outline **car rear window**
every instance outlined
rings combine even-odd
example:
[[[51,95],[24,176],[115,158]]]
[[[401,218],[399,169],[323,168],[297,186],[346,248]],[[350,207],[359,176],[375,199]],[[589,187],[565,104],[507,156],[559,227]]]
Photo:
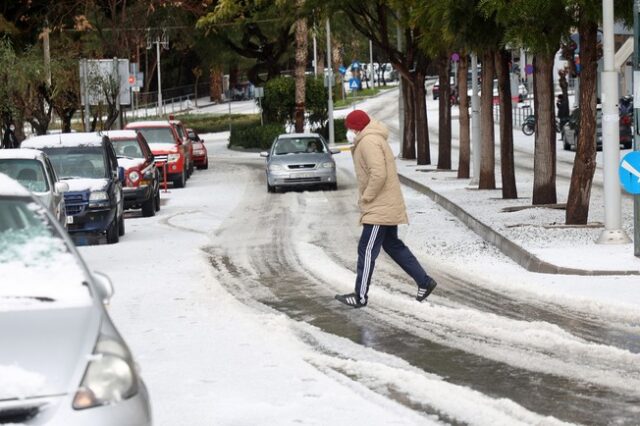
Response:
[[[49,184],[46,178],[44,168],[41,162],[34,159],[0,159],[0,172],[5,174],[20,182],[24,186],[31,191],[36,192],[44,192],[49,190]]]
[[[300,138],[285,138],[277,140],[275,146],[275,155],[283,155],[295,153],[326,153],[324,145],[319,138],[307,137],[302,137]]]
[[[150,128],[142,127],[135,130],[139,131],[144,136],[148,143],[166,143],[175,144],[175,141],[173,133],[170,128]]]

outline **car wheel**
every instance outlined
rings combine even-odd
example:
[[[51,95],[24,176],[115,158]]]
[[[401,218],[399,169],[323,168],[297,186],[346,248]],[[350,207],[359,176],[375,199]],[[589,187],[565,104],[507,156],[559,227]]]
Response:
[[[155,215],[156,209],[155,203],[156,201],[156,197],[152,195],[149,199],[142,204],[142,213],[143,217],[150,217]]]
[[[179,188],[184,188],[186,180],[185,171],[183,170],[179,178],[178,178],[173,181],[174,187]]]
[[[208,158],[206,158],[204,166],[201,168],[205,169],[208,169]]]
[[[161,201],[159,189],[156,193],[155,198],[155,206],[156,212],[160,210],[160,201]]]
[[[118,234],[119,236],[123,236],[125,233],[125,226],[124,217],[122,214],[118,222]]]
[[[631,149],[632,147],[632,143],[630,142],[623,144],[623,148],[626,149]]]
[[[119,239],[119,229],[118,222],[117,218],[115,218],[108,228],[107,231],[106,236],[107,244],[113,244],[118,243]]]
[[[563,149],[566,151],[570,150],[571,148],[571,146],[567,140],[566,136],[564,133],[562,136],[563,145]]]
[[[268,193],[274,193],[275,191],[275,187],[271,185],[267,182],[267,187]]]

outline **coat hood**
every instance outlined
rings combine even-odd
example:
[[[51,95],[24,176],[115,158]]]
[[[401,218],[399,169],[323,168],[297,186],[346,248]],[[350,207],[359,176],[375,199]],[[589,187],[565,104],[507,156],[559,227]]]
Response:
[[[389,133],[388,128],[382,123],[376,120],[371,120],[369,124],[360,132],[358,134],[355,141],[354,146],[357,146],[364,137],[368,135],[381,137],[385,140],[387,140]]]

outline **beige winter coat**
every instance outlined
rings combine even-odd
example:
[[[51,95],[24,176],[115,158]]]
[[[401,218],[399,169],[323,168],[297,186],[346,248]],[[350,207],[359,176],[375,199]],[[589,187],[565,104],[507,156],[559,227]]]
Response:
[[[393,153],[387,141],[388,130],[382,123],[372,120],[356,137],[352,152],[359,192],[359,199],[358,203],[361,211],[360,224],[393,225],[408,223],[405,205],[397,172]]]

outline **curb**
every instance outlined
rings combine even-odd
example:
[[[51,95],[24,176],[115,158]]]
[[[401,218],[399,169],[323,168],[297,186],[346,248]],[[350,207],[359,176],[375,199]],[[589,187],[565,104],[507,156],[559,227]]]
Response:
[[[640,275],[640,271],[630,270],[613,271],[603,270],[587,270],[558,266],[545,261],[531,253],[474,217],[455,203],[425,185],[418,182],[399,173],[400,182],[405,185],[421,193],[426,195],[439,205],[459,219],[469,228],[486,241],[494,245],[505,255],[530,272],[550,274],[558,274],[592,276],[635,275]]]

